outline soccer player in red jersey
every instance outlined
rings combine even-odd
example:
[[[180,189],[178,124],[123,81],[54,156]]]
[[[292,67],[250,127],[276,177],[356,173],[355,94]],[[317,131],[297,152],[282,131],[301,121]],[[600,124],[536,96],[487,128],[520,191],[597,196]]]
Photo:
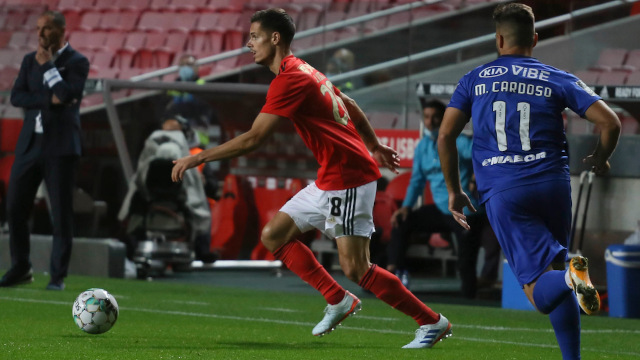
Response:
[[[261,242],[293,272],[320,292],[328,303],[324,318],[311,332],[315,336],[328,334],[344,319],[362,309],[359,299],[339,285],[319,263],[309,248],[296,239],[297,235],[315,228],[336,241],[342,269],[348,278],[374,294],[380,299],[414,319],[419,325],[415,339],[404,348],[428,348],[451,333],[451,325],[447,318],[434,312],[405,288],[396,276],[369,262],[369,242],[374,229],[372,213],[376,190],[376,181],[381,176],[376,162],[396,172],[399,164],[397,153],[389,147],[380,144],[365,114],[353,100],[339,91],[322,73],[292,54],[290,46],[295,33],[295,25],[290,16],[281,8],[257,11],[251,18],[250,39],[247,44],[256,63],[266,66],[276,75],[267,93],[266,103],[248,131],[221,145],[177,160],[172,172],[173,181],[181,180],[185,171],[205,162],[232,158],[251,152],[264,143],[282,121],[292,121],[298,133],[320,164],[317,180],[302,190],[286,203],[262,230]]]

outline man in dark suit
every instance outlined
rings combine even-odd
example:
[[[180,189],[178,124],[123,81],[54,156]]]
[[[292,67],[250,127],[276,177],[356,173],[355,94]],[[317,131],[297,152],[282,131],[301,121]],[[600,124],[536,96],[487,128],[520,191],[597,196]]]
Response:
[[[89,62],[86,57],[72,49],[65,41],[65,18],[60,12],[46,11],[38,18],[37,25],[39,43],[37,51],[27,54],[23,60],[11,93],[11,104],[25,110],[24,122],[15,151],[15,158],[9,182],[7,207],[12,266],[0,281],[0,288],[33,282],[30,257],[30,239],[28,221],[39,185],[44,179],[50,199],[53,234],[53,243],[50,261],[50,280],[47,290],[63,290],[72,248],[73,224],[72,195],[77,164],[81,151],[81,136],[79,110],[85,83],[89,70]]]

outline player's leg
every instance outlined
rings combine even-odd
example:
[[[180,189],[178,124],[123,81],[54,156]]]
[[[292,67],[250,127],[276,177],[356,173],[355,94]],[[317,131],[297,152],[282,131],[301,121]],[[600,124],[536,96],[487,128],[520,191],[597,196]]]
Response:
[[[406,347],[430,347],[438,341],[450,333],[451,323],[444,317],[434,312],[411,293],[396,276],[382,268],[370,263],[369,252],[369,240],[374,228],[372,216],[373,202],[375,198],[375,183],[370,183],[354,189],[348,189],[344,195],[337,192],[330,192],[332,197],[340,197],[345,212],[338,214],[336,210],[334,220],[326,228],[335,234],[341,266],[347,277],[375,295],[383,301],[414,319],[421,327],[416,333],[416,339]]]
[[[566,271],[562,270],[566,252],[571,212],[569,185],[567,181],[551,181],[543,183],[530,185],[525,189],[516,188],[504,191],[491,197],[486,204],[487,213],[493,228],[514,273],[532,304],[542,313],[549,314],[559,345],[564,357],[573,359],[580,356],[580,333],[579,310],[573,305],[570,286],[567,281]]]
[[[302,232],[291,217],[286,213],[282,212],[278,212],[263,229],[261,236],[261,240],[265,247],[274,254],[275,257],[283,262],[287,267],[290,270],[321,293],[325,298],[328,304],[338,304],[345,296],[345,291],[330,275],[318,261],[309,248],[301,242],[295,239]]]

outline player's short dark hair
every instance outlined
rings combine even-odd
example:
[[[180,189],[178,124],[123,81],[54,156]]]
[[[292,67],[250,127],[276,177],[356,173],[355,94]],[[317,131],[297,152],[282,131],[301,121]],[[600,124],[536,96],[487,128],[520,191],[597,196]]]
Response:
[[[497,6],[493,13],[493,20],[497,28],[504,25],[508,26],[513,30],[514,38],[513,38],[515,46],[524,47],[531,47],[534,45],[535,23],[535,17],[531,7],[520,3],[505,3]]]
[[[251,23],[258,22],[263,29],[271,33],[276,32],[280,33],[281,38],[285,44],[290,45],[292,41],[296,31],[295,23],[289,14],[287,14],[285,10],[278,8],[271,8],[269,9],[257,11],[251,18]]]
[[[66,21],[64,15],[60,12],[51,10],[47,10],[42,13],[41,16],[47,16],[51,18],[54,25],[60,29],[64,29],[66,26]]]
[[[422,103],[422,109],[428,108],[432,108],[436,110],[437,114],[440,118],[442,118],[446,109],[446,105],[441,101],[437,99],[431,99],[423,102]]]

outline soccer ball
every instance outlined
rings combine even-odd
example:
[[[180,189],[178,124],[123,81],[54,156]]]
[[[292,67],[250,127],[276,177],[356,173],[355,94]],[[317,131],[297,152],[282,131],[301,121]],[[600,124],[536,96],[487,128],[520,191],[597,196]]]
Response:
[[[73,305],[72,312],[74,321],[79,328],[84,331],[91,334],[99,334],[107,332],[115,323],[118,317],[119,308],[115,298],[110,293],[103,289],[97,288],[91,288],[81,293],[76,299]]]

